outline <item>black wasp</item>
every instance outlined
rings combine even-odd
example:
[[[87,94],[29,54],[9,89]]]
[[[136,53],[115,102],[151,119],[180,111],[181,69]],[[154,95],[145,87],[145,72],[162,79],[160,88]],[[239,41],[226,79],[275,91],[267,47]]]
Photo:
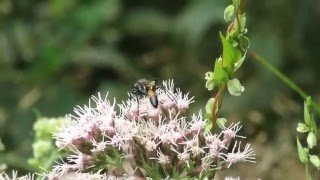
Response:
[[[130,102],[132,97],[134,95],[138,102],[138,106],[139,104],[139,100],[141,97],[148,96],[150,100],[151,105],[155,108],[159,107],[158,106],[158,99],[157,95],[156,90],[162,87],[163,86],[157,86],[158,80],[158,79],[153,80],[155,81],[151,81],[144,79],[140,79],[134,84],[133,88],[130,92],[129,94],[130,96]]]

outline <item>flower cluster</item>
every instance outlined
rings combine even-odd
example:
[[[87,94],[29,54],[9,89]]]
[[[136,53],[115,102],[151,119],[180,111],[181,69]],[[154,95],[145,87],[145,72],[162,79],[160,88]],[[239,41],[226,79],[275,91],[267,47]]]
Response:
[[[136,100],[129,100],[116,106],[115,100],[112,102],[99,94],[91,98],[88,105],[75,107],[73,115],[67,115],[68,124],[54,135],[58,147],[72,154],[54,167],[48,176],[51,180],[69,173],[87,173],[97,173],[107,177],[140,178],[151,178],[155,179],[209,176],[217,170],[230,167],[233,163],[242,162],[255,162],[255,154],[248,143],[242,151],[240,141],[234,139],[243,137],[236,135],[241,128],[240,123],[232,124],[228,127],[223,127],[221,132],[217,134],[205,131],[206,122],[202,115],[201,111],[190,117],[186,116],[187,109],[194,100],[187,94],[183,94],[180,89],[174,89],[173,80],[163,81],[163,88],[156,91],[159,102],[158,108],[154,108],[146,97]]]
[[[17,173],[18,175],[17,171],[12,171],[12,173],[10,177],[8,174],[7,174],[3,172],[0,173],[0,180],[34,180],[36,179],[34,174],[30,174],[30,173],[26,175],[18,177]]]

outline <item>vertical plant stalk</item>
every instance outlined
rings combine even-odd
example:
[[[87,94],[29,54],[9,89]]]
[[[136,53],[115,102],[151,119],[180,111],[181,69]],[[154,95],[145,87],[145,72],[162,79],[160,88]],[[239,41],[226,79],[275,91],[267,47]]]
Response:
[[[239,16],[240,12],[240,11],[238,8],[236,11],[236,15],[235,13],[238,28],[237,28],[239,35],[241,32],[241,25]]]
[[[246,20],[245,13],[242,14],[242,5],[241,0],[232,0],[232,4],[226,7],[224,14],[224,19],[230,23],[226,30],[226,34],[224,36],[220,31],[220,36],[222,44],[223,49],[221,57],[215,59],[213,71],[207,72],[205,76],[207,89],[210,91],[218,87],[217,93],[214,93],[212,97],[215,100],[209,102],[214,104],[206,104],[211,106],[211,112],[205,114],[210,117],[211,121],[211,130],[213,131],[217,124],[218,117],[218,111],[221,104],[223,95],[227,87],[231,95],[238,96],[244,91],[244,87],[241,85],[239,80],[233,77],[235,72],[242,64],[246,56],[247,49],[249,48],[250,43],[249,39],[245,35],[247,31],[245,24]]]
[[[217,119],[217,115],[219,107],[219,104],[222,100],[222,96],[226,86],[224,85],[222,85],[219,89],[214,99],[214,103],[212,109],[212,125],[214,126],[216,123]],[[210,129],[213,131],[214,129],[215,128]]]
[[[219,103],[222,101],[222,97],[226,86],[224,83],[221,87],[220,86],[217,94],[216,94],[214,103],[212,109],[212,125],[214,126],[216,123],[217,119],[217,115],[219,107]],[[241,32],[241,26],[239,17],[240,11],[240,9],[237,9],[235,15],[237,23],[237,28],[239,35]],[[227,28],[227,34],[228,32],[230,27],[231,27],[235,24],[231,23],[230,25],[231,26]],[[212,128],[212,132],[214,129],[215,128]]]
[[[306,175],[305,179],[308,180],[309,178],[309,169],[308,171],[309,167],[308,169],[308,163],[306,163],[305,166],[305,175]]]

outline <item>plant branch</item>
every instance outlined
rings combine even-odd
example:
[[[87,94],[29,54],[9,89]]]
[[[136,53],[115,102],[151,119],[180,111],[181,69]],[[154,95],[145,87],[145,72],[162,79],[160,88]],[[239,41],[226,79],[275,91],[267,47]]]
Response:
[[[222,93],[224,92],[226,85],[222,85],[219,89],[214,99],[214,103],[212,109],[212,125],[214,126],[216,123],[217,119],[217,115],[219,107],[219,104],[222,100],[221,101],[222,97]],[[213,128],[212,129],[213,131]]]
[[[291,80],[284,74],[281,72],[274,66],[265,59],[255,52],[251,50],[248,51],[248,52],[250,56],[252,56],[254,60],[258,61],[261,64],[274,74],[280,79],[288,86],[297,93],[305,100],[309,95],[303,91],[300,87]],[[311,100],[311,104],[316,111],[320,114],[320,107],[318,104]]]

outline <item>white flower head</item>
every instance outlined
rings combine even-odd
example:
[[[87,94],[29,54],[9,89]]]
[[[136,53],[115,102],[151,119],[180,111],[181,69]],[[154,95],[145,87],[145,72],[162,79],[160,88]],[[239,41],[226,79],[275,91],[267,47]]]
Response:
[[[242,136],[236,134],[240,131],[240,129],[243,127],[239,124],[241,123],[239,122],[234,124],[232,123],[227,129],[225,126],[222,132],[223,134],[223,140],[227,143],[232,142],[230,141],[236,137],[244,138],[246,137]]]
[[[150,102],[150,97],[146,96],[132,97],[128,100],[117,105],[119,108],[115,108],[116,104],[116,99],[111,103],[106,96],[103,98],[99,92],[97,96],[92,96],[88,105],[78,106],[74,109],[74,114],[67,116],[67,122],[54,136],[57,146],[61,149],[65,149],[74,154],[67,157],[67,161],[54,166],[52,171],[48,175],[49,179],[53,179],[66,176],[71,173],[80,177],[101,177],[94,173],[88,174],[82,172],[90,169],[101,170],[111,177],[117,177],[124,178],[123,174],[130,176],[136,172],[141,175],[139,171],[141,162],[154,164],[157,163],[164,167],[177,166],[177,171],[182,171],[186,168],[194,168],[196,173],[205,170],[212,170],[221,164],[217,162],[222,162],[228,167],[237,162],[255,162],[255,155],[250,145],[246,146],[243,151],[240,151],[240,144],[237,140],[233,146],[232,152],[225,154],[226,150],[230,147],[231,140],[244,136],[237,135],[241,128],[240,123],[232,124],[228,127],[224,127],[221,133],[217,135],[205,132],[206,122],[202,115],[201,111],[190,117],[186,116],[190,103],[194,102],[194,97],[189,98],[189,93],[184,94],[181,90],[174,87],[173,80],[163,81],[162,86],[157,86],[155,93],[159,104],[156,106]],[[120,168],[114,164],[121,163],[125,163],[126,168]],[[169,177],[167,173],[164,178]],[[121,110],[116,113],[117,109]]]
[[[255,154],[253,150],[250,146],[250,144],[246,144],[246,145],[243,151],[240,150],[241,142],[237,143],[239,142],[236,141],[233,147],[232,152],[225,154],[222,153],[221,156],[225,161],[227,164],[228,169],[232,164],[239,162],[250,162],[255,163]],[[238,145],[238,149],[236,153],[235,150]]]
[[[171,163],[170,162],[169,156],[164,154],[159,148],[157,151],[157,157],[155,158],[152,157],[148,159],[155,159],[161,164],[165,164],[163,165]]]
[[[201,109],[198,114],[198,116],[197,116],[194,114],[193,114],[191,122],[189,123],[190,125],[190,130],[197,133],[195,134],[197,134],[202,130],[203,130],[206,124],[206,122],[204,118],[203,119]]]

